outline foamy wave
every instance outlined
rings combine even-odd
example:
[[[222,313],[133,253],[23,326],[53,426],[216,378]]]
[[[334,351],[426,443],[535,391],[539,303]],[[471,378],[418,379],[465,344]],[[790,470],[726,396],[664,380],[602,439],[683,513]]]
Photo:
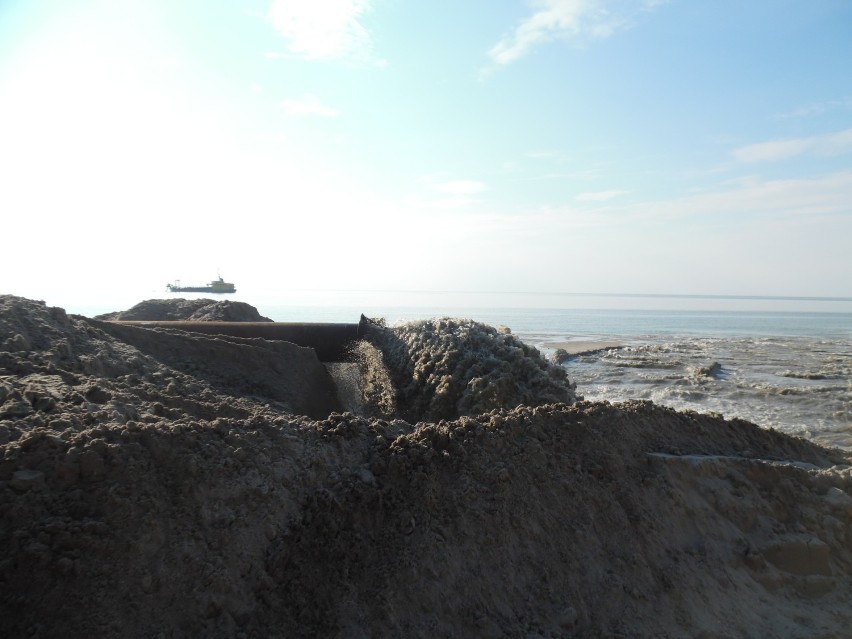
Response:
[[[849,432],[852,399],[851,372],[847,362],[852,361],[852,347],[847,340],[812,339],[799,337],[719,338],[685,338],[678,340],[648,336],[644,344],[631,344],[625,348],[571,359],[563,364],[578,386],[578,392],[588,398],[613,400],[648,399],[674,408],[701,411],[715,411],[730,417],[740,417],[762,425],[837,445],[852,447],[852,436]]]

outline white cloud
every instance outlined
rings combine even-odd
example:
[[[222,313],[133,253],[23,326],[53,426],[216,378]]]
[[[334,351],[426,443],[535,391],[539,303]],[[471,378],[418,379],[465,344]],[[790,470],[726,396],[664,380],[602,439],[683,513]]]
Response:
[[[779,140],[749,145],[735,149],[732,153],[735,160],[742,162],[752,162],[775,161],[790,158],[802,154],[812,146],[811,139],[797,139]]]
[[[607,190],[609,191],[589,192],[579,194],[574,198],[579,201],[607,201],[627,193],[627,191],[621,190]]]
[[[771,141],[744,146],[734,150],[732,154],[735,160],[748,163],[775,161],[787,159],[805,154],[828,156],[838,155],[852,150],[852,128],[826,135]]]
[[[663,229],[689,227],[695,220],[703,220],[712,227],[721,226],[714,223],[722,216],[740,221],[773,219],[773,223],[766,226],[766,232],[771,235],[774,222],[797,220],[807,221],[819,216],[852,217],[852,169],[810,179],[764,180],[750,179],[734,186],[720,186],[714,190],[672,199],[618,204],[588,197],[583,204],[562,204],[526,211],[521,215],[511,212],[506,214],[504,222],[516,231],[524,226],[536,228],[544,235],[543,240],[551,237],[559,237],[561,232],[579,228],[600,228],[617,229],[636,234],[648,234]]]
[[[436,185],[436,189],[442,192],[458,196],[466,196],[475,195],[483,192],[488,189],[485,184],[479,181],[469,180],[458,180],[456,181],[449,181]]]
[[[375,61],[372,51],[372,40],[362,21],[363,16],[371,10],[371,0],[274,0],[269,8],[268,17],[275,29],[289,41],[288,48],[289,55],[310,60],[344,58],[361,62]],[[268,53],[266,57],[286,57],[282,54]]]
[[[335,109],[322,104],[314,95],[307,95],[299,99],[292,98],[283,100],[281,103],[282,108],[290,115],[299,116],[309,116],[313,115],[317,116],[330,117],[337,116],[339,112]]]
[[[533,159],[547,159],[554,158],[558,157],[559,153],[555,151],[530,151],[532,152],[523,153],[525,157]]]
[[[852,97],[847,97],[840,99],[806,104],[790,112],[777,115],[778,119],[797,118],[802,118],[822,115],[822,114],[836,110],[845,110],[852,109]]]
[[[572,202],[532,207],[492,202],[486,207],[472,208],[471,203],[429,200],[401,208],[418,211],[417,222],[431,232],[443,225],[445,235],[463,248],[442,264],[456,269],[476,246],[478,274],[488,273],[487,277],[516,277],[527,290],[564,290],[565,273],[581,273],[587,288],[644,291],[651,282],[661,290],[752,294],[756,291],[835,295],[848,294],[849,286],[840,274],[849,265],[845,240],[852,225],[852,169],[811,179],[779,180],[748,179],[738,184],[718,184],[712,190],[694,195],[634,203],[596,202]],[[465,215],[459,215],[455,204],[466,204]],[[458,282],[447,275],[454,288]]]
[[[752,215],[781,217],[821,215],[851,215],[850,204],[852,200],[852,170],[847,170],[812,179],[750,180],[735,188],[697,194],[692,196],[665,201],[650,202],[624,209],[645,218],[669,219],[703,215],[730,215],[743,217]]]
[[[639,12],[649,12],[664,4],[666,0],[535,0],[534,5],[539,9],[519,24],[511,35],[506,36],[489,51],[489,56],[498,65],[508,64],[526,55],[536,46],[557,39],[566,39],[578,41],[604,39],[632,25],[634,16]]]
[[[416,180],[428,189],[428,195],[423,195],[407,199],[405,205],[406,210],[412,210],[417,209],[425,211],[437,212],[456,211],[464,209],[471,213],[481,204],[481,200],[478,196],[488,190],[487,185],[481,181],[471,180],[446,180],[448,172],[439,172],[422,176]],[[435,196],[436,191],[442,195]]]

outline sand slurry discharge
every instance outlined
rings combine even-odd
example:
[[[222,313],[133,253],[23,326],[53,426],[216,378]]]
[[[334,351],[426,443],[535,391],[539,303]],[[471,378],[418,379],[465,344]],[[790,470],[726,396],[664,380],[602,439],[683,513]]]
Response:
[[[343,397],[335,376],[310,350],[284,342],[218,337],[119,326],[75,316],[22,297],[0,296],[0,635],[51,637],[844,637],[852,626],[852,475],[849,455],[743,422],[634,402],[618,404],[582,402],[563,372],[507,333],[464,320],[437,320],[377,331],[352,351],[361,397]]]

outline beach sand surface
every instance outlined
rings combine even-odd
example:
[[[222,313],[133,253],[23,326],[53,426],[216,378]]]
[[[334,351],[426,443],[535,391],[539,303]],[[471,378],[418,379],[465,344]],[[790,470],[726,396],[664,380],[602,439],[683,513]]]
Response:
[[[0,637],[235,637],[843,637],[852,623],[852,456],[745,422],[636,402],[577,402],[564,371],[503,333],[468,321],[429,322],[386,331],[365,360],[387,365],[386,375],[357,361],[364,396],[345,413],[321,362],[307,350],[286,343],[109,327],[27,299],[0,295]]]

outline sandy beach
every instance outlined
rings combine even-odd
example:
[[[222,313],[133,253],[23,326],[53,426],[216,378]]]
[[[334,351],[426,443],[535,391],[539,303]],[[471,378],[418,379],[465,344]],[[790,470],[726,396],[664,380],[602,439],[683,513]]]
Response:
[[[287,342],[134,327],[72,315],[34,300],[0,295],[0,630],[4,636],[79,637],[682,637],[842,637],[852,625],[852,461],[850,455],[745,422],[637,402],[582,402],[566,373],[506,331],[465,320],[441,319],[376,330],[353,346],[349,362],[321,363],[313,350]],[[262,320],[253,309],[212,302],[182,307],[176,302],[147,310],[171,319]],[[600,342],[564,342],[574,352],[619,346]]]

